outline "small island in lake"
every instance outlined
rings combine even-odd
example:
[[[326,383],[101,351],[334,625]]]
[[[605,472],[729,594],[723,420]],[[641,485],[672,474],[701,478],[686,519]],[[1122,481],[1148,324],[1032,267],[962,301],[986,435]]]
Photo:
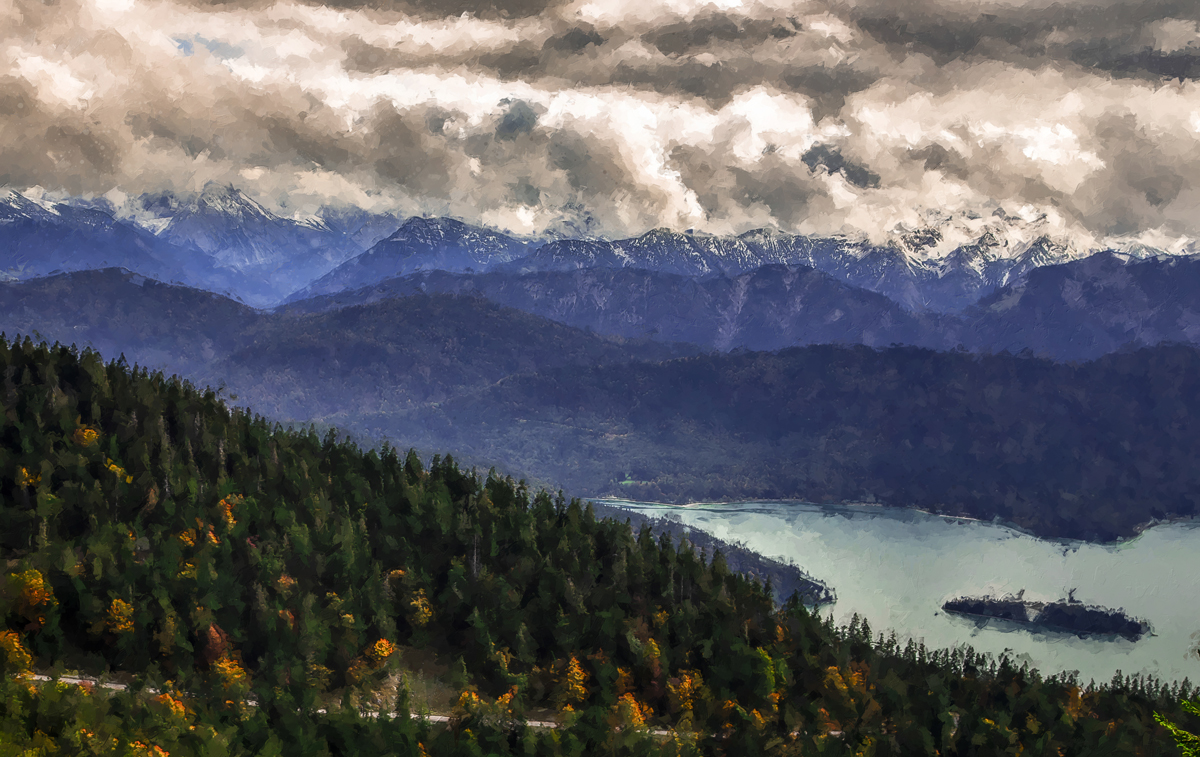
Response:
[[[1143,620],[1130,617],[1121,609],[1116,610],[1082,603],[1074,598],[1074,590],[1070,591],[1067,599],[1054,602],[1023,600],[1024,590],[1016,595],[1006,595],[1002,597],[960,597],[949,600],[943,604],[943,609],[948,612],[983,620],[995,619],[1008,621],[1039,630],[1067,632],[1083,637],[1094,636],[1119,636],[1135,641],[1151,630],[1149,624]]]

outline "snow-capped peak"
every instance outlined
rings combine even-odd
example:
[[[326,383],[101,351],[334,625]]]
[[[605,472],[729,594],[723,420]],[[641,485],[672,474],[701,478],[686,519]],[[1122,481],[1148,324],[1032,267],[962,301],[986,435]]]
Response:
[[[0,191],[0,219],[9,222],[24,218],[30,219],[53,220],[60,216],[60,212],[57,208],[55,203],[45,200],[41,194],[36,192],[22,192],[9,188]]]
[[[232,185],[223,185],[210,181],[203,189],[196,203],[194,212],[209,211],[244,221],[267,221],[276,219],[274,215]]]
[[[890,233],[887,245],[897,250],[916,263],[937,265],[952,258],[969,257],[983,262],[1021,259],[1031,254],[1060,256],[1063,261],[1075,258],[1095,245],[1090,235],[1069,227],[1061,218],[1022,209],[1012,213],[998,207],[991,214],[965,213],[951,214],[934,211],[924,214],[924,224],[897,224]]]

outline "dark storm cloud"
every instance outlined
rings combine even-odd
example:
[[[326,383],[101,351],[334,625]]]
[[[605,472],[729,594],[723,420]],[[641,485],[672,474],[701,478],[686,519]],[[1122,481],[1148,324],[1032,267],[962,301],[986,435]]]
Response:
[[[505,140],[512,140],[523,134],[529,134],[533,132],[537,122],[537,114],[528,103],[518,100],[510,104],[497,126],[495,133],[498,139]]]
[[[1161,0],[1142,2],[1024,4],[992,7],[980,6],[977,13],[945,3],[914,3],[859,6],[851,13],[857,26],[877,41],[898,51],[914,51],[928,56],[939,65],[966,58],[987,58],[1035,68],[1057,61],[1117,74],[1159,79],[1194,79],[1200,75],[1194,25],[1200,21],[1200,5],[1189,0]],[[1175,48],[1181,42],[1192,49]]]
[[[831,174],[840,173],[853,185],[860,188],[873,188],[878,187],[880,177],[863,166],[847,160],[839,151],[822,144],[817,144],[804,153],[802,160],[810,169],[815,170],[821,169]]]

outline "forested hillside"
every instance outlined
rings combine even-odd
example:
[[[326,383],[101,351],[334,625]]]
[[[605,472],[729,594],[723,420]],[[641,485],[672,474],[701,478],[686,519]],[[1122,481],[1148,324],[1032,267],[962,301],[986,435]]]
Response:
[[[111,358],[125,354],[126,359],[244,395],[260,412],[292,420],[316,420],[328,415],[346,418],[365,410],[376,412],[405,408],[424,402],[439,402],[470,388],[490,385],[511,374],[572,365],[618,364],[633,361],[654,361],[701,352],[694,346],[600,336],[478,299],[443,295],[418,295],[303,316],[263,313],[221,296],[181,286],[162,284],[124,270],[83,271],[24,282],[0,283],[0,330],[93,347]]]
[[[180,381],[63,348],[23,342],[0,344],[0,497],[0,555],[4,560],[0,753],[151,755],[289,754],[998,754],[1176,754],[1169,734],[1152,720],[1155,709],[1190,724],[1177,701],[1191,690],[1126,679],[1088,688],[964,651],[935,651],[874,637],[863,623],[838,631],[794,602],[778,607],[765,587],[731,573],[720,556],[706,563],[689,549],[595,516],[588,507],[500,477],[462,471],[447,457],[428,465],[388,447],[367,452],[332,436],[290,432]],[[406,717],[411,693],[403,667],[413,652],[448,661],[459,707],[445,728]],[[20,677],[30,669],[119,673],[134,685],[123,694],[30,684]],[[564,727],[538,730],[521,723],[526,713],[547,713]],[[362,718],[358,710],[396,707],[397,718]]]
[[[1151,519],[1195,516],[1200,498],[1200,470],[1192,463],[1200,454],[1200,350],[1170,345],[1113,355],[1075,366],[1030,357],[936,352],[914,348],[873,349],[818,346],[765,353],[694,356],[660,363],[558,370],[514,376],[488,389],[401,416],[361,419],[359,427],[379,433],[402,429],[414,445],[438,445],[531,470],[587,496],[610,495],[645,501],[715,501],[725,499],[801,499],[814,502],[870,501],[988,519],[999,517],[1045,536],[1108,540],[1132,534]]]
[[[733,277],[700,278],[640,269],[603,268],[518,274],[494,271],[474,274],[428,271],[391,279],[360,289],[301,300],[279,309],[283,312],[316,312],[417,294],[441,292],[476,297],[596,333],[692,343],[710,349],[739,349],[769,350],[806,344],[844,343],[883,346],[896,343],[949,348],[958,344],[961,328],[952,317],[910,313],[882,295],[853,287],[806,266],[770,265]]]

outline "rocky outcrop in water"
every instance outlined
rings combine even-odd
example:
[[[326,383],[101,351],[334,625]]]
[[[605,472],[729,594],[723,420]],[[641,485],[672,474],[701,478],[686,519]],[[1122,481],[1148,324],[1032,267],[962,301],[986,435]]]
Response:
[[[1123,609],[1111,609],[1082,603],[1074,599],[1073,590],[1065,601],[1047,602],[1023,600],[1023,591],[1016,596],[1010,595],[999,597],[961,597],[952,599],[943,604],[944,611],[986,621],[995,619],[1013,622],[1033,629],[1071,633],[1081,637],[1123,637],[1134,641],[1152,630],[1147,622],[1126,615]]]

